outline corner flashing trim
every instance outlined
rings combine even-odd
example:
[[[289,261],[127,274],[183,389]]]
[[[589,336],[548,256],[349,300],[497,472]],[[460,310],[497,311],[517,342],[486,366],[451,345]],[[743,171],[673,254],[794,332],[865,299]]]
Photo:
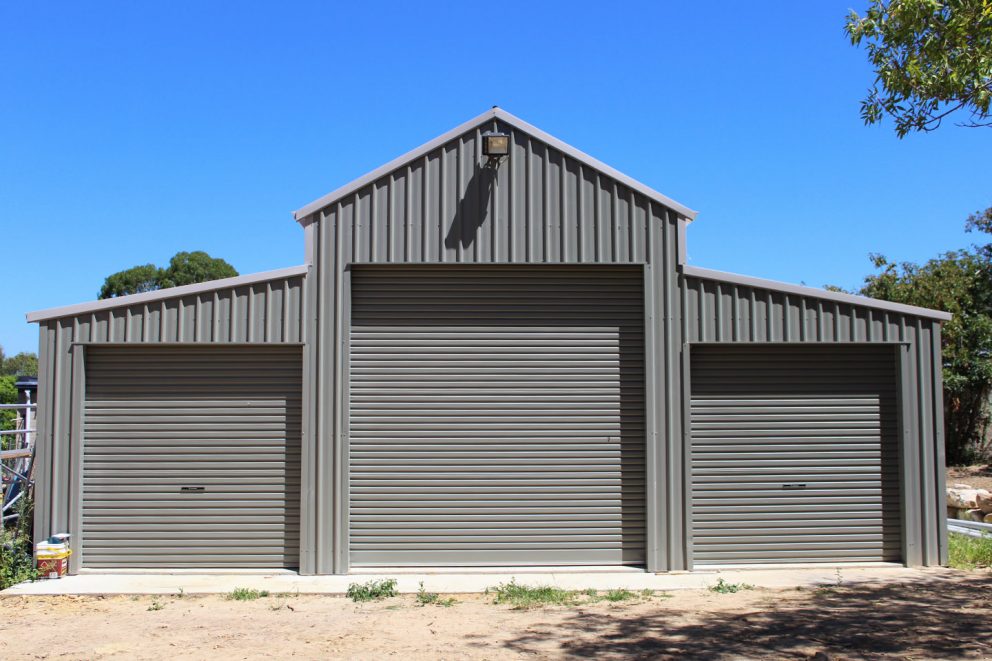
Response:
[[[418,158],[488,120],[498,119],[546,143],[569,156],[584,163],[634,190],[641,193],[689,220],[695,219],[697,212],[660,193],[526,122],[499,108],[493,108],[381,166],[370,172],[302,207],[293,213],[294,219],[301,223],[308,216],[354,192],[405,164]]]
[[[30,312],[26,314],[26,320],[30,323],[94,312],[137,304],[170,299],[273,280],[306,275],[309,268],[305,265],[297,266],[193,284],[158,290],[151,292],[135,294]]]
[[[762,289],[802,295],[820,299],[840,302],[852,305],[895,312],[915,316],[945,321],[952,319],[951,313],[877,299],[787,283],[686,265],[682,267],[682,272],[686,276],[747,286]]]

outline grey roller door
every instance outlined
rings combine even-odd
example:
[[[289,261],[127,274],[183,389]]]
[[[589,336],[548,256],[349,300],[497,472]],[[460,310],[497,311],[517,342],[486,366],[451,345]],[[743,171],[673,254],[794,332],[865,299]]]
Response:
[[[87,347],[83,441],[82,516],[82,566],[88,568],[167,568],[171,567],[278,568],[298,566],[299,549],[301,353],[299,347],[194,347]]]
[[[695,565],[718,564],[841,561],[899,561],[901,553],[895,350],[891,347],[794,347],[773,345],[737,347],[695,346],[691,348],[691,393],[693,554]]]
[[[644,412],[642,274],[638,268],[433,267],[416,269],[358,268],[353,273],[350,349],[350,557],[352,565],[488,565],[641,564],[644,559]]]

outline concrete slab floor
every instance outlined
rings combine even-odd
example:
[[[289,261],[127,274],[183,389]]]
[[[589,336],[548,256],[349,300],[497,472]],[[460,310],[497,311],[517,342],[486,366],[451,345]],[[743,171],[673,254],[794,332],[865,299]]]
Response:
[[[442,593],[480,593],[488,587],[513,580],[526,585],[551,585],[566,589],[649,589],[661,591],[703,589],[713,585],[721,578],[730,583],[744,583],[763,588],[791,588],[843,584],[894,582],[922,582],[936,580],[948,569],[913,569],[895,566],[823,566],[802,568],[746,569],[660,574],[626,571],[582,571],[559,569],[549,571],[451,572],[447,571],[411,573],[395,572],[400,593],[416,593],[422,581],[425,590]],[[390,576],[378,572],[328,576],[301,576],[293,573],[257,574],[155,573],[85,574],[16,585],[0,592],[0,596],[37,595],[80,595],[183,594],[225,594],[239,587],[266,590],[272,593],[343,594],[349,585]]]

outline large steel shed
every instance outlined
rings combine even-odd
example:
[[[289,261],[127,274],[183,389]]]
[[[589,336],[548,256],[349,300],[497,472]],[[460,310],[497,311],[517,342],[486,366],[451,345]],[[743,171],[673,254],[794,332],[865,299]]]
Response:
[[[306,263],[301,267],[32,313],[41,330],[35,535],[73,534],[72,572],[203,567],[290,569],[321,574],[373,567],[627,565],[660,571],[759,563],[876,562],[933,565],[945,562],[940,329],[941,312],[687,266],[684,235],[696,213],[496,107],[295,212],[306,236]],[[483,144],[492,134],[508,137],[506,154],[486,155]]]

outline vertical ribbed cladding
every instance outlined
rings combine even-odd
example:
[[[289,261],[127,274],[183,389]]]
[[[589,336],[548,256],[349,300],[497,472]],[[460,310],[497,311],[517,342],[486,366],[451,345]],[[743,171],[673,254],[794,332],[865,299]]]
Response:
[[[36,538],[40,540],[54,533],[67,531],[70,523],[71,496],[66,488],[71,482],[70,452],[72,428],[73,354],[84,344],[179,343],[187,344],[244,343],[297,344],[304,342],[304,313],[303,276],[292,276],[156,301],[40,321],[39,356],[38,434],[36,471]]]
[[[41,541],[53,533],[66,531],[69,523],[70,495],[67,488],[69,481],[72,377],[74,332],[79,329],[72,318],[50,320],[40,323],[39,386],[38,396],[35,477],[35,541]]]
[[[510,125],[494,120],[468,132],[365,186],[312,216],[310,222],[338,213],[342,221],[348,263],[640,263],[647,262],[647,227],[652,203],[643,195]],[[488,130],[501,130],[511,134],[511,154],[496,168],[490,166],[481,150],[481,134]]]
[[[907,527],[905,533],[906,563],[912,565],[936,565],[946,561],[946,512],[943,500],[943,409],[939,322],[902,313],[708,278],[682,276],[682,332],[687,343],[902,343],[902,423],[910,437],[903,455],[905,483],[902,492]]]
[[[489,120],[304,218],[313,277],[308,285],[308,309],[313,310],[314,338],[308,348],[312,405],[306,424],[312,439],[304,454],[304,472],[310,460],[316,483],[312,517],[304,513],[304,557],[312,552],[314,573],[346,572],[348,568],[347,467],[348,364],[341,357],[350,328],[351,264],[497,264],[510,268],[515,264],[644,264],[645,346],[648,435],[648,537],[647,567],[653,571],[686,568],[682,444],[681,311],[676,266],[679,241],[676,226],[685,220],[673,211],[585,163],[500,120]],[[511,135],[511,153],[495,171],[488,167],[479,147],[482,133],[495,128]]]
[[[647,450],[648,474],[655,476],[648,484],[647,502],[648,530],[647,569],[652,572],[688,569],[687,538],[685,526],[686,488],[684,477],[683,416],[682,335],[680,295],[676,269],[678,249],[678,219],[662,207],[651,205],[652,217],[648,228],[649,262],[645,270],[645,357],[647,368],[646,386],[647,410]]]

